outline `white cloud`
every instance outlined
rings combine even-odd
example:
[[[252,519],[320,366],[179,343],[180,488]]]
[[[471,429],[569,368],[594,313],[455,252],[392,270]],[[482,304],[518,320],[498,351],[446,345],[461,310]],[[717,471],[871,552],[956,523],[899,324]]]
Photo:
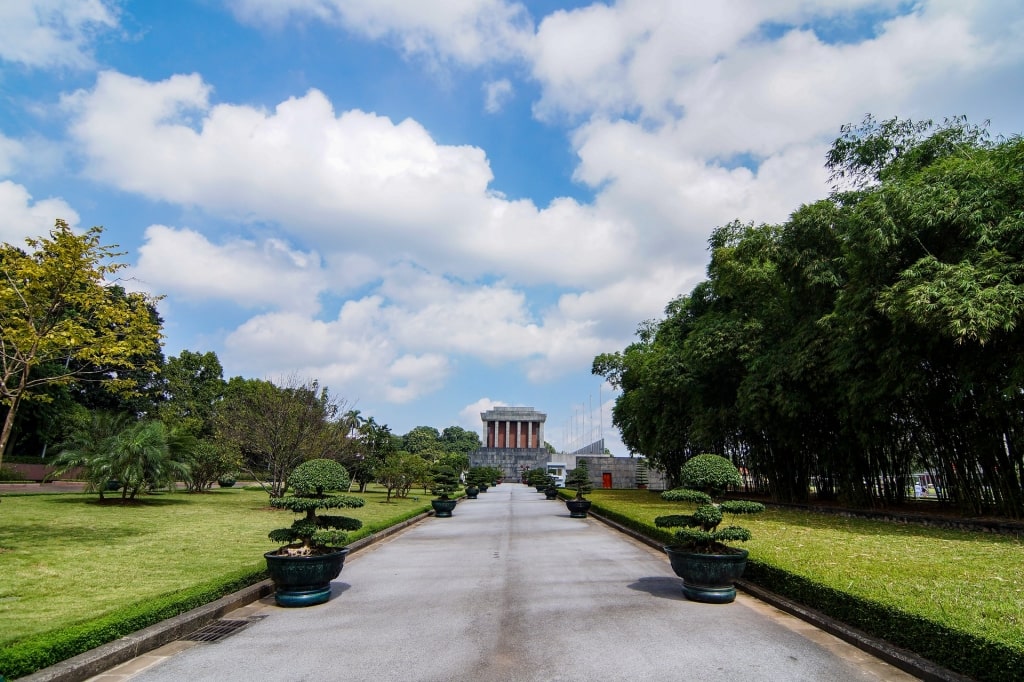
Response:
[[[501,79],[496,81],[490,81],[484,84],[485,98],[485,103],[484,108],[487,113],[498,113],[512,97],[513,93],[513,88],[511,82],[507,79]]]
[[[252,318],[229,335],[225,341],[225,364],[239,368],[249,376],[296,370],[301,374],[315,376],[351,400],[365,399],[404,403],[438,390],[450,372],[449,360],[442,354],[405,352],[396,344],[375,314],[380,302],[377,297],[347,302],[336,319],[331,321],[314,320],[293,312],[270,313]]]
[[[569,287],[610,280],[629,268],[635,227],[626,220],[612,220],[569,198],[557,199],[542,209],[527,201],[507,201],[488,188],[493,176],[483,150],[475,147],[438,145],[420,124],[408,119],[397,124],[383,117],[355,110],[336,115],[326,97],[316,90],[280,104],[271,112],[240,105],[209,105],[210,89],[198,76],[175,76],[155,84],[108,71],[100,76],[94,91],[80,91],[64,100],[75,118],[70,129],[88,160],[86,172],[96,179],[154,199],[195,206],[235,221],[274,221],[294,234],[321,244],[324,251],[358,251],[380,263],[404,259],[430,264],[433,269],[472,279],[482,275],[514,273],[519,282],[555,282]]]
[[[96,33],[115,28],[118,24],[116,8],[113,2],[101,0],[4,0],[0,5],[0,59],[24,64],[31,67],[46,68],[60,67],[87,68],[93,64],[90,47]]]
[[[433,0],[429,2],[409,2],[405,0],[230,0],[229,4],[240,19],[248,22],[278,27],[292,18],[316,20],[338,25],[372,39],[382,39],[395,43],[405,55],[423,56],[431,60],[456,62],[471,65],[478,65],[492,59],[507,60],[521,54],[533,30],[532,22],[523,5],[502,0]]]
[[[640,119],[646,127],[672,127],[676,139],[670,153],[683,149],[700,159],[746,152],[765,157],[788,146],[835,133],[839,124],[860,118],[868,111],[888,117],[914,107],[917,92],[934,84],[944,84],[953,104],[957,88],[984,74],[987,69],[1022,58],[1021,18],[1002,18],[985,3],[927,2],[877,25],[874,36],[850,42],[826,43],[809,28],[793,28],[776,38],[762,35],[764,25],[795,26],[839,25],[859,9],[897,11],[900,3],[859,0],[824,4],[793,1],[749,4],[729,3],[621,2],[553,13],[540,23],[533,53],[533,74],[544,89],[535,111],[547,119],[561,114],[616,119],[626,116]]]
[[[155,294],[171,294],[183,300],[225,300],[246,308],[268,307],[312,314],[318,310],[318,295],[326,288],[320,258],[315,252],[304,253],[293,249],[279,239],[266,239],[259,243],[251,240],[235,239],[216,245],[200,234],[192,230],[153,225],[147,228],[137,265],[131,274]]]
[[[667,301],[681,293],[688,283],[669,270],[642,274],[603,290],[563,296],[555,307],[531,313],[524,293],[505,284],[479,285],[454,281],[401,263],[381,273],[381,284],[369,295],[345,302],[334,319],[320,319],[292,310],[257,315],[235,329],[226,339],[224,363],[247,373],[300,368],[302,373],[320,377],[330,385],[353,387],[363,399],[405,402],[439,390],[462,358],[471,358],[493,366],[520,365],[530,381],[543,384],[568,373],[587,372],[594,355],[629,343],[637,321],[659,315]]]
[[[0,177],[3,177],[12,175],[17,164],[25,158],[25,147],[21,142],[7,137],[0,133]]]
[[[483,148],[441,144],[415,119],[399,121],[359,110],[339,112],[318,89],[266,109],[216,100],[212,87],[195,73],[152,82],[113,72],[101,73],[94,88],[66,97],[72,137],[80,146],[90,178],[127,192],[188,207],[234,222],[241,237],[215,242],[190,230],[152,226],[138,268],[155,289],[184,297],[214,297],[261,311],[227,335],[224,362],[252,376],[299,369],[356,398],[407,402],[445,387],[463,359],[519,368],[534,383],[587,370],[594,355],[627,345],[638,321],[659,316],[668,300],[690,290],[703,271],[710,230],[733,219],[775,222],[826,191],[822,158],[839,125],[871,111],[882,117],[907,113],[927,91],[930,105],[951,102],[992,65],[1014,75],[1023,53],[1019,21],[999,24],[982,3],[925,2],[878,26],[872,39],[827,42],[811,29],[859,8],[903,8],[896,0],[698,4],[656,0],[627,0],[554,13],[543,20],[534,40],[522,6],[494,0],[453,0],[435,3],[357,0],[236,0],[231,7],[248,21],[277,25],[294,19],[330,22],[373,39],[397,42],[405,54],[474,66],[523,54],[542,92],[534,111],[549,121],[572,121],[571,143],[578,156],[574,179],[594,189],[592,204],[560,197],[543,206],[505,199]],[[498,112],[515,90],[510,79],[484,84],[485,109]],[[19,149],[0,138],[0,170],[19,161]],[[764,25],[797,27],[769,36]],[[545,304],[531,298],[542,287]]]
[[[482,428],[481,413],[492,410],[493,408],[501,406],[508,406],[508,403],[496,400],[487,397],[483,397],[469,404],[459,411],[459,423],[462,427],[476,432],[480,435]]]
[[[62,198],[49,198],[33,202],[30,194],[24,186],[8,181],[0,181],[0,241],[19,246],[23,246],[25,238],[44,236],[53,228],[57,218],[64,219],[72,228],[78,224],[79,216]]]

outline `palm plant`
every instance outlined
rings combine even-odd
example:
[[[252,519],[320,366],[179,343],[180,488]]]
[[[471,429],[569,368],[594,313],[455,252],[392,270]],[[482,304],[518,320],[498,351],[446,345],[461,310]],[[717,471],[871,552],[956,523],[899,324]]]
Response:
[[[74,434],[64,445],[54,461],[54,469],[49,478],[59,476],[76,467],[81,467],[88,485],[87,490],[98,492],[101,500],[108,487],[120,488],[122,499],[131,500],[143,491],[172,485],[189,474],[187,459],[195,442],[194,437],[176,430],[170,430],[160,421],[133,421],[128,415],[95,412],[88,424]]]
[[[121,431],[128,427],[133,421],[129,415],[98,410],[91,413],[89,421],[74,431],[62,445],[53,463],[54,468],[47,479],[57,478],[76,468],[80,468],[87,484],[87,492],[98,491],[100,499],[104,499],[104,492],[115,478],[112,472],[106,455],[111,449],[111,440]]]
[[[177,480],[185,479],[189,474],[189,467],[186,461],[195,443],[195,438],[185,433],[169,429],[160,421],[141,421],[122,431],[114,438],[111,459],[113,469],[122,483],[122,498],[133,499],[142,491],[173,486]]]

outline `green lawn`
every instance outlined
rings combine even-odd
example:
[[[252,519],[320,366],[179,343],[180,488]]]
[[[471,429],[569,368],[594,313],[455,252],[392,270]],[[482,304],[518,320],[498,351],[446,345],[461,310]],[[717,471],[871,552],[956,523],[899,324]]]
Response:
[[[291,512],[269,509],[265,492],[230,488],[195,495],[182,492],[148,495],[139,505],[98,504],[96,494],[4,495],[0,512],[0,648],[16,640],[113,613],[123,606],[165,595],[247,569],[265,566],[262,554],[277,547],[266,536],[271,529],[289,526],[295,517]],[[430,508],[428,495],[412,493],[409,498],[384,504],[384,493],[374,490],[365,494],[366,506],[341,512],[363,520],[365,528],[349,537],[354,540]]]
[[[762,514],[727,517],[724,523],[748,527],[754,538],[743,546],[750,550],[750,558],[847,593],[895,607],[909,613],[1010,646],[1024,654],[1024,544],[1020,539],[992,534],[957,531],[771,508]],[[672,513],[687,513],[687,505],[665,502],[649,491],[599,490],[590,496],[594,504],[649,525],[655,537],[654,517]]]

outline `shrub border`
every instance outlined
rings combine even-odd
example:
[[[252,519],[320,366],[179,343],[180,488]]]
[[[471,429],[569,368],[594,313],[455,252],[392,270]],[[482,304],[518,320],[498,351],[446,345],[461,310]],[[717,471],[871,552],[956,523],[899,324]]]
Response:
[[[868,650],[907,672],[926,680],[964,680],[966,675],[979,681],[1008,682],[1024,679],[1024,652],[892,607],[847,593],[760,561],[749,560],[744,579],[736,584],[742,589],[754,584],[753,595],[816,625],[863,649],[868,637],[878,638],[894,646],[888,648],[877,643]],[[657,549],[674,541],[672,534],[604,507],[595,502],[589,511],[594,517]],[[853,628],[822,626],[826,619],[834,619]],[[801,605],[816,610],[825,617],[818,622]],[[786,609],[788,598],[798,603]]]
[[[225,601],[223,607],[210,614],[209,621],[238,606],[228,595],[262,583],[266,577],[266,569],[254,567],[235,572],[218,580],[130,605],[117,613],[29,637],[5,647],[0,653],[0,674],[15,680],[112,642],[124,650],[123,662],[149,649],[139,649],[139,639],[154,642],[152,649],[177,639],[184,632],[177,628],[167,628],[166,637],[129,638],[132,634],[218,600]],[[92,668],[85,659],[75,668],[81,668],[85,675],[68,677],[64,670],[54,670],[55,675],[46,675],[37,679],[57,680],[83,679],[103,671],[103,668]],[[257,589],[251,599],[260,599],[262,590]],[[112,652],[107,651],[101,656],[105,661]]]

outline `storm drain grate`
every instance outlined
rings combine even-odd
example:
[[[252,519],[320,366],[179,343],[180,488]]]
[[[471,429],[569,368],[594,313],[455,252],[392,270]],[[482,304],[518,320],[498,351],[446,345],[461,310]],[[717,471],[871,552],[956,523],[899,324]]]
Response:
[[[204,642],[210,643],[219,641],[237,632],[252,622],[251,620],[218,620],[195,631],[182,639],[187,641]]]

